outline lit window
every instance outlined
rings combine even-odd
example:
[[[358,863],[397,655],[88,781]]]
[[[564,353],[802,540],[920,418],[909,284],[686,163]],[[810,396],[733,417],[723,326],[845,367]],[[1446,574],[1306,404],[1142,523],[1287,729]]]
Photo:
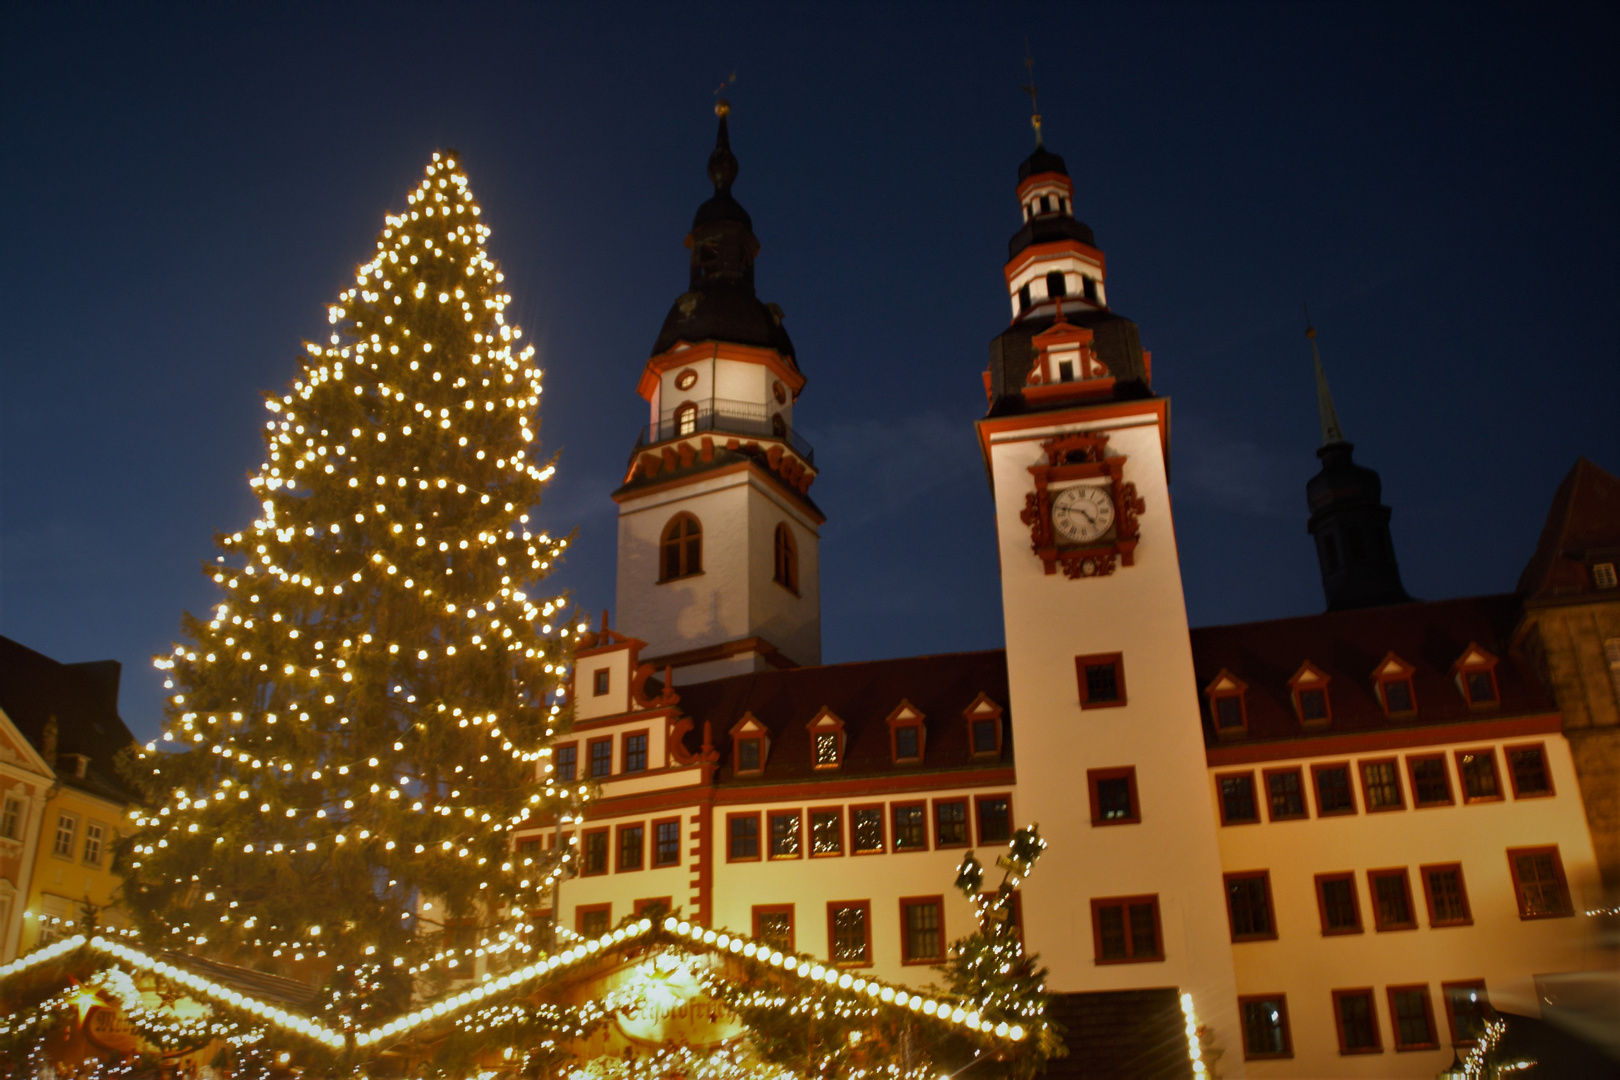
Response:
[[[815,767],[829,767],[838,765],[838,735],[834,732],[816,733],[815,740]]]
[[[696,431],[697,425],[698,410],[695,404],[688,402],[678,407],[675,412],[675,427],[677,435],[684,436],[692,434]]]

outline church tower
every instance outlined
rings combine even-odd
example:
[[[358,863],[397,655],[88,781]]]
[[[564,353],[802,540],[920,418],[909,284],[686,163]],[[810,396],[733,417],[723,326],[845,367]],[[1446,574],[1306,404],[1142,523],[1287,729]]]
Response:
[[[618,506],[617,629],[645,642],[644,661],[674,667],[674,682],[686,684],[750,671],[820,664],[818,530],[825,518],[807,493],[816,476],[813,449],[794,429],[794,406],[805,384],[779,307],[757,299],[753,267],[760,248],[748,214],[730,193],[739,165],[729,146],[728,103],[718,103],[718,138],[706,170],[715,193],[699,207],[684,245],[691,251],[688,289],[673,302],[636,387],[648,404],[648,422],[635,445],[623,483],[612,495]]]
[[[1074,182],[1063,159],[1041,145],[1037,118],[1037,148],[1019,167],[1016,194],[1023,224],[1010,242],[1004,275],[1012,323],[992,341],[984,383],[989,408],[975,427],[994,491],[1011,711],[1017,718],[1017,819],[1038,822],[1053,855],[1022,888],[1025,925],[1058,992],[1174,986],[1191,995],[1198,1014],[1228,1048],[1239,1046],[1235,981],[1203,730],[1168,490],[1169,401],[1153,392],[1151,355],[1143,350],[1136,325],[1110,307],[1106,260],[1089,227],[1073,216]]]
[[[1328,610],[1333,611],[1403,603],[1411,601],[1402,584],[1389,529],[1391,509],[1381,504],[1381,482],[1377,472],[1355,464],[1352,459],[1353,445],[1344,439],[1322,365],[1314,327],[1308,326],[1306,333],[1310,341],[1315,372],[1322,439],[1317,455],[1324,466],[1306,485],[1310,513],[1308,529],[1315,541]]]

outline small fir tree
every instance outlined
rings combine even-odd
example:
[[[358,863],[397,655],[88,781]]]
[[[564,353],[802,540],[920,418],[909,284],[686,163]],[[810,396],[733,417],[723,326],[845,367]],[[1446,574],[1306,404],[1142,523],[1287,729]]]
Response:
[[[554,467],[534,457],[541,374],[506,311],[512,300],[484,246],[490,234],[455,154],[435,154],[404,212],[387,217],[374,255],[330,309],[330,341],[307,344],[289,393],[267,396],[266,461],[249,481],[262,510],[249,529],[216,537],[222,555],[207,571],[224,595],[208,617],[183,617],[184,642],[157,664],[170,670],[167,729],[132,768],[149,801],[125,847],[126,897],[147,941],[302,977],[327,977],[326,1010],[360,1025],[405,1003],[419,979],[472,968],[476,953],[497,967],[521,953],[526,914],[540,906],[548,872],[512,858],[511,830],[548,814],[561,792],[535,780],[549,773],[547,742],[565,721],[560,705],[570,632],[560,598],[531,595],[568,543],[538,531],[529,518]]]

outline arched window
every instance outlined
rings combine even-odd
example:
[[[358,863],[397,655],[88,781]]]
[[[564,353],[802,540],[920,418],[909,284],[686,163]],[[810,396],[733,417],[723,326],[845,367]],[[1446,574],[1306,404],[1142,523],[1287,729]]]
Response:
[[[671,520],[664,530],[662,541],[661,582],[699,573],[702,569],[701,554],[702,545],[701,526],[698,520],[688,513],[679,513]]]
[[[796,594],[798,593],[798,567],[796,545],[791,529],[785,522],[776,526],[774,546],[774,580]]]
[[[689,435],[695,432],[697,427],[697,407],[694,403],[688,402],[679,406],[674,412],[676,435],[681,436]]]

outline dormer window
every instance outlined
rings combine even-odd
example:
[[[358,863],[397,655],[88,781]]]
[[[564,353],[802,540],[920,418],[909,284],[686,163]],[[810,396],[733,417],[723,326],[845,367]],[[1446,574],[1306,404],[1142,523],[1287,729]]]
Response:
[[[1459,689],[1471,707],[1482,708],[1496,706],[1499,701],[1499,691],[1493,670],[1498,662],[1496,657],[1473,642],[1453,666],[1453,674]]]
[[[1415,713],[1415,701],[1412,678],[1415,668],[1392,653],[1387,654],[1374,673],[1377,695],[1388,717],[1406,716]]]
[[[842,763],[844,747],[843,721],[824,707],[808,725],[811,740],[812,764],[816,770],[837,769]]]
[[[918,764],[923,760],[925,743],[924,715],[907,701],[902,700],[901,704],[888,716],[887,721],[891,734],[891,753],[893,763],[899,765]]]
[[[610,682],[610,668],[600,668],[593,673],[593,696],[604,696],[609,692]]]
[[[1247,723],[1245,693],[1248,685],[1223,668],[1204,690],[1209,702],[1210,715],[1218,737],[1227,738],[1239,737],[1246,734]]]
[[[1331,722],[1331,703],[1328,691],[1329,676],[1307,660],[1289,681],[1296,715],[1303,726],[1322,726]]]
[[[738,776],[757,776],[761,774],[768,753],[769,739],[768,729],[749,712],[745,712],[744,716],[730,731],[733,741],[733,773]]]
[[[971,751],[974,757],[999,757],[1001,752],[1003,723],[1001,707],[981,692],[963,713],[969,727]]]
[[[1060,271],[1051,271],[1046,276],[1047,294],[1049,298],[1060,298],[1067,295],[1065,275]]]

